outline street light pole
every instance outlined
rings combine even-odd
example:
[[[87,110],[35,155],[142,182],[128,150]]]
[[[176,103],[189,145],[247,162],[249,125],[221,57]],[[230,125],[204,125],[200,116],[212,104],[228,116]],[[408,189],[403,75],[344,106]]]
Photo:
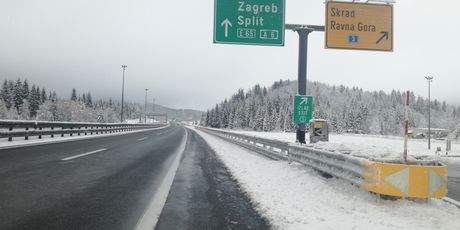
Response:
[[[125,74],[125,70],[127,67],[127,65],[123,65],[121,66],[123,70],[122,90],[121,107],[121,123],[125,122],[124,121],[123,113],[124,111],[124,84]]]
[[[433,79],[433,77],[432,76],[428,76],[424,78],[426,78],[428,82],[428,104],[429,102],[428,111],[428,148],[430,151],[431,147],[431,107],[430,90],[430,85]]]
[[[156,122],[155,121],[155,98],[153,98],[152,111],[152,123]]]
[[[147,116],[147,94],[148,90],[146,87],[145,92],[145,99],[144,114],[144,123],[148,123],[146,122]]]

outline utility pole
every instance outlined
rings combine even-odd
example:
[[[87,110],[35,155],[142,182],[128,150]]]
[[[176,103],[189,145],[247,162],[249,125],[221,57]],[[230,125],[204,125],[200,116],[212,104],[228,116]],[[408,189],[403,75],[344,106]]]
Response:
[[[407,152],[408,140],[409,121],[409,105],[410,93],[409,89],[406,93],[405,113],[404,128],[404,147],[403,156],[403,160],[405,164],[408,164],[407,156],[408,150]]]
[[[153,118],[152,122],[155,122],[155,98],[153,98],[152,112],[153,116],[152,114],[152,120]]]
[[[147,120],[147,94],[148,90],[146,87],[145,92],[145,99],[144,114],[144,123],[148,123],[146,122]]]
[[[424,78],[426,78],[428,82],[428,101],[429,105],[428,114],[428,148],[430,151],[431,147],[431,107],[430,90],[430,85],[433,79],[433,77],[432,76],[428,76]]]
[[[292,30],[298,33],[299,37],[299,46],[298,69],[298,95],[307,95],[307,65],[308,43],[308,36],[311,32],[316,31],[323,31],[325,30],[324,26],[310,25],[286,24],[285,28],[288,30]],[[298,124],[297,128],[296,137],[296,141],[302,143],[306,143],[305,138],[306,124],[304,123],[302,124]]]
[[[124,84],[125,74],[125,70],[127,67],[127,65],[123,65],[121,66],[123,70],[122,90],[121,107],[121,123],[125,122],[124,121],[123,113],[124,111]]]

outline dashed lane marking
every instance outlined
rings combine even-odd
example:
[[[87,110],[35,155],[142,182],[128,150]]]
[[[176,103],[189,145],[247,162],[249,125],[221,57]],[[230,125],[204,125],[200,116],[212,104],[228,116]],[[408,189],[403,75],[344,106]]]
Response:
[[[89,152],[84,153],[69,157],[61,159],[62,161],[66,161],[82,157],[93,154],[107,150],[108,149],[104,148],[102,149],[96,150]]]
[[[460,207],[460,202],[451,198],[447,197],[444,197],[443,200],[452,204],[458,207],[459,209]]]

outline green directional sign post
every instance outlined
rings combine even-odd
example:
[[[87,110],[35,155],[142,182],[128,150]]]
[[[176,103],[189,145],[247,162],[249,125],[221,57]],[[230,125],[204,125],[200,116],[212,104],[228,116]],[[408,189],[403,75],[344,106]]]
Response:
[[[293,119],[295,124],[308,124],[312,117],[313,105],[313,97],[311,96],[300,95],[296,95],[294,99],[294,119]]]
[[[285,0],[234,0],[214,0],[214,43],[236,44],[255,45],[280,46],[284,46],[284,39],[285,23],[284,19],[285,11]]]

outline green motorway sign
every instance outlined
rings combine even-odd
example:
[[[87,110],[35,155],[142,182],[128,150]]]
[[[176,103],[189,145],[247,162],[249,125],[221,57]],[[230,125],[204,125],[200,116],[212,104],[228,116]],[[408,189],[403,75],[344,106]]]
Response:
[[[311,96],[300,95],[296,95],[294,99],[294,119],[293,119],[295,124],[308,124],[312,117],[313,105],[313,97]]]
[[[284,46],[284,29],[285,23],[284,19],[285,11],[285,0],[214,0],[214,43],[257,45]]]

